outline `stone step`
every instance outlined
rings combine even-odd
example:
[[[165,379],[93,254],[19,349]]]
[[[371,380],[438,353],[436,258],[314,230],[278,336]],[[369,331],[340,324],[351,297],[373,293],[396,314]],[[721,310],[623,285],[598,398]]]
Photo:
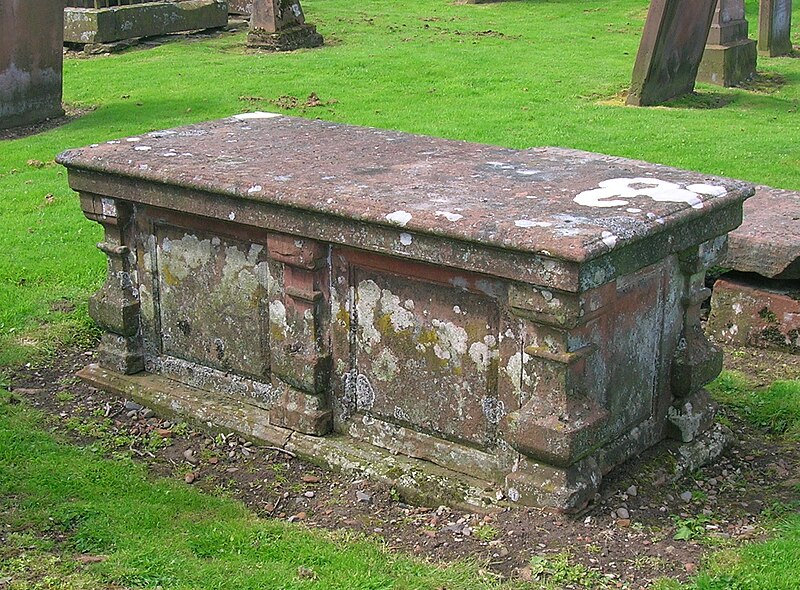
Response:
[[[471,511],[491,511],[497,508],[500,498],[494,484],[417,459],[389,452],[369,444],[362,443],[345,436],[316,437],[272,425],[269,420],[269,411],[216,392],[194,388],[161,376],[142,372],[134,375],[125,375],[104,369],[95,363],[78,371],[77,376],[94,387],[134,400],[147,407],[153,408],[163,415],[188,420],[201,429],[213,432],[230,432],[280,448],[319,465],[358,477],[363,477],[393,486],[407,501],[430,506],[448,505]]]

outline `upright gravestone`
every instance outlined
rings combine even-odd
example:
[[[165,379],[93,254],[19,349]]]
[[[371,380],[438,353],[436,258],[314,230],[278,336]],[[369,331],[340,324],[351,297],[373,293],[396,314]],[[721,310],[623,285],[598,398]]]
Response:
[[[323,39],[314,26],[305,22],[304,15],[299,0],[253,0],[250,22],[250,30],[247,37],[247,46],[254,48],[276,51],[289,51],[302,48],[317,47],[323,45]]]
[[[694,89],[695,81],[713,17],[716,0],[652,0],[635,64],[627,104],[637,106],[655,105],[690,92]]]
[[[1,0],[0,5],[0,129],[30,124],[64,114],[61,106],[62,88],[63,38],[63,4],[45,0]]]
[[[759,10],[759,23],[758,50],[759,54],[770,57],[786,55],[792,52],[792,46],[790,38],[791,24],[792,0],[761,0]]]
[[[745,19],[744,0],[718,0],[705,49],[697,77],[699,81],[726,86],[734,86],[752,77],[756,71],[756,42],[748,38],[748,23]]]

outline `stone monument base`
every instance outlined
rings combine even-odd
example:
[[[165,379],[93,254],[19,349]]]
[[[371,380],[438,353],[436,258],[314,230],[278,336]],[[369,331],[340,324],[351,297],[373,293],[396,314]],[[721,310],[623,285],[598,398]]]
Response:
[[[269,51],[291,51],[299,49],[319,47],[323,45],[323,38],[316,30],[316,26],[309,24],[303,24],[294,26],[275,32],[270,32],[257,29],[248,33],[247,38],[247,47]]]
[[[756,72],[756,41],[745,39],[733,44],[727,45],[706,45],[698,72],[697,81],[704,82],[728,87],[737,85],[752,78]]]

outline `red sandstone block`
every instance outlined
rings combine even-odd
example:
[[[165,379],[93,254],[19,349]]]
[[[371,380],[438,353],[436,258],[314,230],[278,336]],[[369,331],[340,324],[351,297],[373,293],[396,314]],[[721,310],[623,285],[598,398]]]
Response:
[[[788,282],[750,281],[743,279],[730,279],[724,278],[717,281],[714,285],[711,314],[708,324],[708,332],[715,341],[726,344],[745,345],[767,348],[775,348],[800,354],[800,286]]]

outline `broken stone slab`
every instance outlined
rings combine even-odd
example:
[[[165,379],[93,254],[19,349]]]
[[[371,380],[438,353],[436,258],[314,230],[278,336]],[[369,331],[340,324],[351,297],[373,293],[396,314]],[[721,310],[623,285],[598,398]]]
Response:
[[[660,104],[693,91],[715,9],[716,0],[652,0],[648,13],[633,71],[627,104],[634,106],[648,106]]]
[[[0,7],[0,85],[0,129],[27,125],[63,115],[62,103],[63,12],[49,0],[4,0]]]
[[[752,78],[756,72],[756,42],[748,38],[748,23],[745,17],[744,0],[718,0],[697,77],[698,81],[725,86],[734,86]]]
[[[759,0],[759,19],[758,50],[759,54],[769,57],[788,55],[792,53],[791,32],[792,0]]]
[[[721,344],[773,349],[800,355],[800,281],[776,281],[753,276],[725,275],[715,282],[707,330],[714,341]]]
[[[160,1],[102,8],[83,8],[67,6],[64,10],[64,41],[68,43],[81,44],[101,44],[136,38],[156,36],[173,33],[222,27],[227,24],[228,8],[226,0],[181,0],[179,1]]]
[[[247,47],[271,51],[292,51],[297,49],[318,47],[323,44],[323,38],[316,30],[315,26],[305,22],[305,17],[299,0],[253,0],[250,21],[250,28],[247,38]]]
[[[350,451],[331,455],[330,446],[397,457],[454,481],[478,481],[489,497],[571,511],[580,509],[594,494],[604,473],[668,436],[685,442],[701,438],[712,417],[701,388],[719,372],[721,353],[707,342],[700,326],[705,271],[723,252],[726,233],[741,223],[742,202],[753,190],[744,183],[641,162],[558,148],[515,150],[261,113],[249,113],[214,122],[131,137],[59,155],[87,217],[105,226],[106,236],[100,246],[109,258],[109,279],[90,302],[90,313],[106,332],[89,381],[118,383],[130,396],[144,378],[163,404],[198,415],[203,422],[230,424],[224,404],[210,411],[180,404],[171,384],[216,396],[257,415],[266,441],[280,431],[303,443],[296,452],[331,465],[350,466]],[[411,489],[425,479],[395,471],[397,479]],[[452,504],[456,497],[438,486],[427,495]]]
[[[728,251],[720,265],[737,271],[755,273],[767,278],[782,280],[786,279],[795,280],[800,279],[800,192],[773,188],[766,186],[757,186],[755,195],[744,204],[744,216],[742,225],[730,234]]]

